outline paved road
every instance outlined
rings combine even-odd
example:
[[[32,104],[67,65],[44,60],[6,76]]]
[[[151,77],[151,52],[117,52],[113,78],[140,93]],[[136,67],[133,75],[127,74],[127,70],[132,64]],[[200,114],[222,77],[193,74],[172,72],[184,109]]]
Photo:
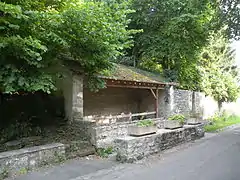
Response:
[[[25,176],[17,178],[17,180],[29,180],[31,179],[38,180],[42,179],[47,180],[122,180],[240,180],[240,127],[228,130],[215,135],[208,135],[207,137],[192,143],[186,144],[168,151],[162,154],[152,156],[140,162],[133,164],[119,164],[109,161],[93,162],[92,167],[95,163],[95,171],[91,171],[85,166],[88,170],[88,173],[79,166],[69,165],[68,169],[58,167],[51,171],[45,172],[45,176],[41,173],[35,173]],[[102,165],[98,164],[102,162]]]

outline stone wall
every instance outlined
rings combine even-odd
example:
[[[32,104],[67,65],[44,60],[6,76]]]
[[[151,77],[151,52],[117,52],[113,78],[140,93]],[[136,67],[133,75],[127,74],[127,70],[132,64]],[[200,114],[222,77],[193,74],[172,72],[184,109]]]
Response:
[[[139,92],[140,92],[139,95],[140,98],[138,99],[140,99],[139,104],[139,112],[151,112],[155,111],[155,99],[153,95],[149,89],[140,89]]]
[[[205,96],[205,94],[201,92],[195,92],[195,96],[191,96],[193,95],[193,92],[191,91],[175,89],[174,92],[173,101],[174,107],[170,114],[174,114],[179,113],[184,114],[188,114],[195,111],[196,113],[200,113],[202,115],[203,119],[207,119],[212,116],[217,112],[218,112],[218,104],[213,98],[209,96]],[[224,103],[223,105],[223,109],[230,113],[232,111],[227,108],[229,103]],[[231,108],[232,110],[234,106],[231,106]],[[235,106],[238,107],[240,106]]]
[[[96,125],[96,124],[89,128],[89,135],[90,133],[92,138],[91,142],[98,148],[102,147],[106,147],[113,146],[114,143],[113,143],[115,139],[119,137],[123,137],[128,135],[128,127],[132,125],[134,125],[139,121],[127,121],[125,122],[120,122],[112,123],[101,125]],[[153,119],[159,128],[163,128],[164,121],[163,118],[159,118],[157,119]]]
[[[83,119],[83,82],[84,84],[83,79],[84,81],[83,75],[77,74],[74,73],[69,71],[65,71],[64,73],[64,77],[60,80],[57,83],[58,88],[62,90],[63,91],[64,101],[65,111],[66,119],[68,119],[70,121],[78,121]]]
[[[158,100],[158,117],[166,117],[167,108],[166,104],[167,106],[166,97],[166,90],[164,89],[162,90],[157,91],[159,92],[158,97],[159,97]]]
[[[110,87],[103,89],[96,93],[90,92],[87,88],[83,88],[84,80],[83,76],[79,74],[75,74],[71,72],[66,72],[65,78],[63,78],[63,82],[60,87],[63,91],[65,102],[65,106],[66,118],[70,120],[83,120],[83,116],[100,115],[98,116],[107,115],[118,115],[122,113],[126,114],[131,113],[147,112],[155,111],[155,100],[150,90],[150,89],[117,88]],[[198,113],[206,114],[205,117],[212,116],[217,110],[216,102],[210,97],[205,97],[203,93],[195,92],[195,97],[193,101],[192,97],[193,92],[185,90],[175,89],[172,87],[165,87],[167,88],[159,91],[159,107],[158,111],[159,113],[159,117],[167,117],[173,114],[179,113],[184,114],[188,114],[194,110]]]
[[[122,88],[112,88],[108,88],[102,89],[95,93],[85,88],[84,91],[84,116],[97,115],[101,116],[104,115],[118,115],[122,113],[135,113],[139,112],[139,108],[140,98],[138,89]]]
[[[132,113],[149,112],[155,111],[155,101],[154,97],[149,89],[144,89],[122,88],[114,88],[108,87],[100,90],[96,93],[92,92],[85,88],[84,91],[84,116],[98,115],[99,116],[119,115],[123,113],[126,114]],[[159,90],[159,114],[163,114],[165,110],[165,107],[163,103],[164,95],[164,90]]]
[[[173,113],[176,114],[174,113],[179,114],[177,113],[184,114],[190,114],[188,113],[192,111],[192,93],[191,91],[175,89],[174,92],[173,99],[174,97],[174,106]]]
[[[84,115],[83,106],[84,108],[83,99],[83,79],[84,79],[82,75],[80,75],[74,74],[72,80],[73,78],[72,95],[72,119],[76,121],[82,120]]]
[[[171,110],[167,112],[168,116],[172,115],[173,114],[182,114],[187,115],[193,112],[198,113],[199,113],[206,118],[213,115],[217,110],[216,106],[212,104],[216,104],[216,103],[213,99],[209,97],[205,97],[204,93],[198,92],[194,92],[194,96],[193,93],[193,91],[183,90],[178,89],[174,89],[172,95],[172,108],[167,108]]]
[[[203,125],[197,125],[193,126],[187,125],[182,128],[173,130],[159,129],[157,133],[156,134],[139,137],[137,137],[125,136],[121,138],[117,138],[114,142],[115,142],[115,146],[117,153],[117,160],[121,162],[127,162],[131,163],[137,160],[139,160],[151,154],[160,152],[167,149],[171,148],[185,142],[191,141],[202,137],[204,136],[204,130]]]
[[[14,173],[18,173],[20,171],[25,171],[39,167],[47,163],[50,163],[54,161],[59,158],[65,158],[65,147],[63,144],[55,143],[57,144],[52,144],[40,146],[30,147],[32,148],[27,148],[11,151],[0,153],[0,173],[4,171],[6,171],[10,173],[10,174]]]

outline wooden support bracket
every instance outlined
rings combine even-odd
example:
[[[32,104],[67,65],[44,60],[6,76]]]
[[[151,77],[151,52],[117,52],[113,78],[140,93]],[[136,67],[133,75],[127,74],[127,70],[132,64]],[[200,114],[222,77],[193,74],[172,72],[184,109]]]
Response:
[[[157,99],[157,95],[156,94],[153,90],[154,89],[150,89],[152,94],[153,95],[155,99]]]

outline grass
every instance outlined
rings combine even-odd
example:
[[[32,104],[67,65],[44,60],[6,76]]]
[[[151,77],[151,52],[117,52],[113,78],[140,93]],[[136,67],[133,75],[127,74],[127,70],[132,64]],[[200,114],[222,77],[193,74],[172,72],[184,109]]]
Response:
[[[211,125],[206,125],[205,127],[205,131],[208,132],[217,132],[215,131],[220,130],[226,127],[236,124],[240,123],[240,117],[235,116],[231,116],[227,118],[219,118],[215,120],[213,120]]]

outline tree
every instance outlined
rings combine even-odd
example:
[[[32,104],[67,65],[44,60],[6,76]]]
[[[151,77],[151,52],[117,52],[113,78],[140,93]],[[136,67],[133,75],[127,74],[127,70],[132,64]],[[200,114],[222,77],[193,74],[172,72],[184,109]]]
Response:
[[[204,92],[208,95],[212,96],[218,102],[219,110],[220,112],[222,105],[223,102],[231,102],[236,101],[239,95],[238,75],[238,71],[237,67],[235,63],[235,51],[231,49],[229,40],[225,36],[225,29],[223,29],[217,33],[213,33],[210,37],[209,44],[204,48],[202,53],[201,58],[199,69],[202,75],[201,80],[201,87]]]
[[[240,0],[220,0],[219,3],[218,8],[219,6],[219,21],[221,25],[227,25],[227,34],[230,39],[235,39],[239,40],[240,38]]]
[[[128,56],[136,60],[136,64],[140,67],[149,69],[154,66],[153,64],[161,66],[157,70],[163,70],[164,74],[172,81],[179,81],[184,88],[191,89],[198,89],[194,82],[198,79],[198,72],[196,66],[197,66],[198,56],[201,51],[201,49],[205,44],[211,28],[211,23],[216,14],[210,2],[206,0],[202,1],[192,0],[188,1],[184,0],[164,0],[160,1],[156,0],[144,0],[142,1],[134,0],[132,7],[136,12],[131,14],[132,21],[129,26],[134,29],[142,29],[143,32],[135,35],[135,39],[134,47],[128,52]]]
[[[30,0],[25,1],[21,0],[12,1],[10,0],[3,0],[0,5],[0,88],[2,92],[10,93],[22,91],[28,91],[32,92],[41,90],[50,93],[55,87],[54,80],[56,75],[61,72],[61,68],[69,65],[73,63],[78,65],[82,72],[91,77],[100,71],[111,67],[110,61],[120,55],[122,50],[130,46],[132,42],[131,35],[134,31],[126,29],[129,22],[126,15],[131,12],[128,8],[127,2],[111,0],[107,2],[72,0],[52,0],[48,1]]]

